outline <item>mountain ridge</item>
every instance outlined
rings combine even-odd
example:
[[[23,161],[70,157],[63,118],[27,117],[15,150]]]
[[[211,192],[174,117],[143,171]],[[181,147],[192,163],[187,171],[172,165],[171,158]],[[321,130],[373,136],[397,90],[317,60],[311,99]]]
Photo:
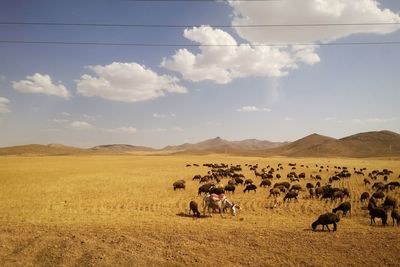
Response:
[[[172,146],[167,146],[161,149],[157,149],[145,146],[141,146],[126,144],[110,144],[95,146],[87,149],[68,146],[60,144],[49,144],[47,145],[35,144],[24,145],[0,148],[0,155],[46,156],[65,155],[88,154],[126,154],[143,152],[157,154],[196,154],[203,155],[219,153],[243,156],[277,156],[300,157],[377,157],[400,156],[400,134],[387,130],[358,133],[338,139],[315,133],[311,134],[292,142],[273,142],[265,140],[251,139],[246,139],[238,141],[228,141],[218,136],[194,144],[188,143]]]

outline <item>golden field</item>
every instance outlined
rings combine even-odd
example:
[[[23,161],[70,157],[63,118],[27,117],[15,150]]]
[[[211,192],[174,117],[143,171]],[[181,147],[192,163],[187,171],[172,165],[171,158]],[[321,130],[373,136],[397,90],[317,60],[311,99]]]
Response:
[[[334,172],[333,166],[346,166],[350,169],[366,167],[368,171],[387,168],[394,171],[388,181],[399,181],[400,159],[294,158],[276,157],[268,158],[238,157],[219,155],[196,156],[106,155],[82,155],[77,156],[28,157],[12,156],[0,157],[0,266],[173,266],[190,265],[203,266],[213,264],[229,266],[361,266],[400,266],[400,227],[392,227],[392,219],[388,220],[390,227],[382,227],[379,219],[376,226],[371,226],[366,204],[359,201],[360,194],[364,191],[374,192],[363,184],[363,176],[353,174],[350,179],[333,184],[338,187],[348,187],[351,191],[352,215],[344,217],[339,223],[337,232],[311,232],[311,224],[320,214],[329,211],[340,203],[310,199],[307,192],[302,192],[298,202],[285,203],[274,209],[269,208],[275,199],[268,197],[270,189],[258,188],[256,193],[243,193],[243,187],[239,186],[233,195],[228,194],[228,198],[240,203],[242,209],[235,218],[227,214],[222,218],[217,214],[212,217],[196,219],[187,215],[189,201],[196,200],[200,205],[202,198],[197,196],[198,182],[193,182],[192,177],[197,174],[205,175],[209,169],[200,165],[207,163],[241,164],[246,178],[252,178],[258,186],[261,181],[243,165],[259,163],[260,169],[269,165],[275,167],[281,162],[285,169],[279,172],[283,177],[278,181],[286,181],[286,174],[291,171],[288,162],[306,165],[310,168],[297,168],[296,173],[305,172],[308,178],[300,182],[304,186],[306,182],[317,182],[310,179],[310,174],[321,174],[324,184]],[[172,183],[180,178],[186,180],[186,190],[172,190]],[[319,168],[314,164],[330,166],[329,171],[318,172]],[[400,189],[390,192],[400,200]],[[196,162],[201,167],[185,167]]]

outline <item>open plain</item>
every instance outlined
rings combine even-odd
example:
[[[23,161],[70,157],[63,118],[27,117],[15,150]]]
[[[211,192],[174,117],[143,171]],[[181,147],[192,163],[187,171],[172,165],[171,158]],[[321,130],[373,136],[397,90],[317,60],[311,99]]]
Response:
[[[393,171],[388,181],[399,181],[400,159],[299,158],[273,157],[269,158],[239,157],[220,155],[194,156],[187,155],[171,156],[129,155],[83,155],[75,156],[32,157],[10,156],[0,157],[0,266],[179,266],[184,265],[201,266],[210,265],[241,266],[400,266],[400,227],[394,226],[390,217],[388,227],[382,227],[379,218],[376,225],[371,226],[366,204],[359,201],[362,191],[374,192],[370,186],[365,186],[363,180],[371,170],[389,169]],[[283,196],[277,198],[269,197],[269,188],[258,188],[257,192],[243,193],[243,186],[239,185],[234,194],[227,194],[228,198],[240,204],[241,209],[235,218],[230,215],[195,218],[188,215],[189,203],[193,199],[201,206],[202,198],[196,193],[200,182],[191,180],[194,175],[205,175],[209,170],[203,163],[224,163],[242,166],[244,176],[253,180],[258,187],[261,181],[245,164],[258,164],[260,169],[268,166],[275,167],[282,162],[283,170],[276,171],[283,177],[279,179],[273,178],[272,182],[287,181],[286,175],[292,170],[288,163],[297,163],[296,173],[305,172],[307,177],[299,182],[304,188],[307,182],[316,183],[310,176],[320,174],[324,185],[334,173],[334,166],[346,166],[352,174],[350,178],[332,183],[336,187],[348,187],[351,194],[352,213],[342,218],[336,232],[312,231],[311,224],[321,214],[329,211],[341,202],[310,199],[307,191],[300,192],[299,202],[282,202]],[[186,180],[186,189],[173,191],[172,183],[180,179]],[[365,175],[355,175],[352,168],[365,168]],[[388,192],[399,200],[400,190],[396,189]],[[227,184],[228,179],[222,179],[223,184]],[[273,208],[275,201],[281,204]],[[383,177],[378,177],[377,181],[383,181]]]

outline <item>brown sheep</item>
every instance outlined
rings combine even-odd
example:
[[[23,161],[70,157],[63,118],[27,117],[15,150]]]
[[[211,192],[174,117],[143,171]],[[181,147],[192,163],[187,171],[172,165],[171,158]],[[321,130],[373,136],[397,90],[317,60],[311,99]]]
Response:
[[[193,216],[195,216],[200,217],[200,213],[198,209],[198,205],[196,201],[191,201],[189,204],[189,215],[192,211],[193,212]]]

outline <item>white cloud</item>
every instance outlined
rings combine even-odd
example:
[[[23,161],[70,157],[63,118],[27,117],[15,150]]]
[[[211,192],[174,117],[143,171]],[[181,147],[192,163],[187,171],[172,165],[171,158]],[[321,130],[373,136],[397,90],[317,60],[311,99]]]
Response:
[[[97,96],[109,100],[127,102],[135,102],[148,100],[164,96],[168,93],[186,93],[188,89],[178,84],[179,79],[175,77],[166,75],[159,75],[150,69],[136,63],[127,63],[113,62],[112,64],[103,66],[99,65],[86,67],[95,73],[97,77],[84,74],[80,79],[76,81],[78,93],[85,96]]]
[[[69,117],[70,115],[71,117],[71,114],[67,112],[62,112],[61,115]]]
[[[10,103],[9,99],[2,97],[0,97],[0,113],[7,113],[11,112],[11,111],[8,106],[9,102]]]
[[[162,118],[173,117],[177,116],[173,113],[171,114],[166,114],[154,113],[153,116],[155,118]]]
[[[174,127],[170,130],[177,132],[182,132],[185,130],[183,128],[179,127]]]
[[[55,123],[60,124],[68,123],[70,121],[66,119],[52,119],[51,121]]]
[[[394,121],[398,119],[396,118],[392,117],[394,118],[374,118],[358,119],[354,119],[353,122],[357,124],[369,124],[384,123]]]
[[[4,75],[0,75],[0,82],[5,82],[7,79],[8,78]]]
[[[186,49],[180,49],[170,58],[162,58],[161,66],[173,71],[179,72],[184,79],[190,80],[196,82],[206,80],[211,80],[220,84],[230,83],[233,79],[253,76],[256,77],[281,77],[287,75],[289,70],[298,68],[298,63],[314,64],[319,62],[319,57],[314,52],[314,48],[310,47],[300,49],[283,49],[278,47],[258,46],[253,46],[250,44],[238,44],[234,38],[226,32],[219,29],[215,29],[209,26],[202,26],[184,30],[184,37],[199,44],[200,53],[194,54]],[[220,44],[230,46],[206,46],[209,45],[217,45]]]
[[[338,119],[334,117],[327,117],[323,119],[326,121],[335,121]]]
[[[283,119],[286,121],[292,121],[295,120],[291,117],[287,116]]]
[[[164,128],[156,128],[155,131],[158,132],[165,132],[168,130]]]
[[[240,108],[236,110],[239,112],[258,112],[260,111],[271,112],[272,110],[268,108],[259,108],[255,106],[243,106]]]
[[[90,124],[84,121],[74,121],[70,123],[69,126],[76,129],[85,130],[89,129],[94,128],[93,125]]]
[[[104,129],[104,131],[109,133],[124,134],[133,134],[137,132],[137,129],[133,127],[118,127],[120,128]]]
[[[352,23],[363,23],[396,22],[400,22],[400,16],[388,9],[381,8],[379,2],[375,0],[304,0],[300,1],[279,1],[259,2],[255,3],[243,1],[227,1],[233,9],[234,13],[232,24],[234,26],[248,25],[283,24],[297,25],[300,24],[329,24]],[[243,38],[253,43],[295,43],[328,42],[354,34],[364,33],[383,34],[390,33],[399,29],[400,25],[392,25],[378,26],[369,25],[365,26],[336,26],[314,27],[257,27],[236,27],[236,32]]]
[[[233,9],[232,25],[240,37],[247,40],[248,44],[238,44],[232,36],[224,31],[206,26],[196,27],[184,30],[184,37],[199,44],[199,53],[193,53],[186,49],[179,49],[172,57],[162,59],[161,66],[180,73],[184,79],[195,82],[210,80],[220,84],[226,84],[237,78],[252,77],[281,77],[287,75],[290,70],[297,69],[300,64],[314,65],[321,60],[315,51],[319,46],[305,45],[294,45],[303,43],[330,42],[350,35],[363,33],[382,34],[387,34],[400,29],[400,25],[389,25],[302,27],[239,27],[244,25],[283,24],[328,24],[351,23],[380,22],[400,22],[400,16],[388,9],[382,9],[376,0],[318,0],[251,2],[226,0]],[[262,44],[292,44],[287,46],[262,46]],[[227,46],[206,46],[208,45],[229,45]]]
[[[26,80],[14,81],[12,83],[13,88],[18,91],[25,93],[39,93],[43,94],[56,96],[68,99],[70,98],[70,94],[64,85],[60,82],[58,84],[54,84],[50,76],[48,75],[43,75],[36,72],[34,75],[26,77]]]

